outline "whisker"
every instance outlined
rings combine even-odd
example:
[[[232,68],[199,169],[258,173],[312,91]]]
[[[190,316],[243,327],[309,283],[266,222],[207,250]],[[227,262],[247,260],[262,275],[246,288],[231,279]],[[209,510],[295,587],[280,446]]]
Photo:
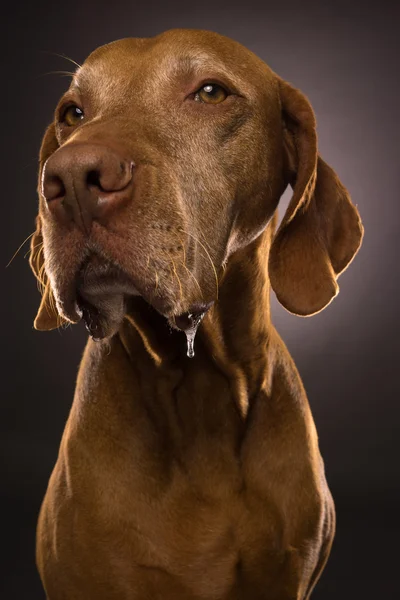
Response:
[[[43,242],[40,242],[34,246],[27,251],[24,256],[25,259],[27,255],[33,252],[33,250],[43,245]]]
[[[34,231],[26,238],[18,248],[6,266],[6,268],[9,266],[16,256],[26,242],[34,235],[35,231]]]
[[[159,276],[156,268],[154,266],[154,269],[156,284],[154,292],[152,292],[152,296],[153,298],[155,294],[156,295],[158,289],[159,283]],[[152,259],[151,255],[149,255],[147,260],[146,269],[147,272],[150,272],[150,262]]]
[[[204,235],[204,233],[200,232],[200,235],[204,242],[208,247],[211,251],[213,249],[211,245],[209,244]]]
[[[40,272],[44,267],[44,263],[43,262],[41,266],[40,264],[41,260],[44,249],[43,242],[41,242],[34,248],[39,247],[38,251],[31,250],[32,256],[32,262],[34,262],[37,270],[38,271]]]
[[[189,236],[191,237],[202,247],[211,263],[214,273],[216,284],[216,298],[218,301],[219,293],[219,285],[217,272],[214,264],[209,253],[205,247],[200,240],[190,233],[188,232],[183,231],[184,234]]]
[[[60,325],[58,325],[59,328],[62,323],[62,321],[56,307],[55,302],[55,300],[52,292],[51,290],[50,283],[48,280],[46,288],[47,286],[49,289],[49,302],[50,306],[53,311],[57,316],[57,325],[60,321]]]
[[[208,247],[210,250],[214,250],[213,249],[209,242],[207,241],[202,232],[200,232],[201,237],[202,237],[204,242]],[[188,233],[181,228],[178,229],[178,230],[183,233]],[[194,237],[193,235],[192,237]]]
[[[44,253],[44,246],[42,241],[39,245],[40,245],[40,247],[36,254],[36,262],[39,263],[39,262],[42,257],[41,255]],[[44,263],[42,266],[44,267]],[[38,265],[38,269],[39,271],[39,267]]]
[[[198,281],[194,275],[189,269],[186,265],[186,264],[181,261],[182,265],[186,270],[189,274],[194,280],[199,289],[201,295],[203,298],[203,294],[199,283],[198,282]]]
[[[181,239],[180,242],[183,252],[183,263],[186,268],[186,256],[185,245],[183,241]]]
[[[59,57],[67,60],[76,66],[76,67],[81,68],[81,65],[69,57],[63,54],[58,53],[50,51],[43,50],[42,52],[53,55],[53,56],[57,56]]]
[[[43,294],[45,290],[47,283],[45,279],[46,274],[45,270],[45,266],[44,261],[42,265],[38,271],[37,280],[38,278],[38,287],[39,291]],[[38,257],[40,252],[42,252],[43,248],[39,249]],[[39,259],[37,256],[37,263]]]
[[[183,292],[181,282],[178,274],[176,268],[175,264],[172,258],[170,256],[170,261],[172,262],[173,268],[176,278],[177,278],[180,290],[180,295],[181,301],[183,298]]]
[[[75,76],[75,73],[74,72],[59,70],[55,71],[52,71],[40,74],[38,77],[41,77],[49,75],[57,75],[73,77]]]

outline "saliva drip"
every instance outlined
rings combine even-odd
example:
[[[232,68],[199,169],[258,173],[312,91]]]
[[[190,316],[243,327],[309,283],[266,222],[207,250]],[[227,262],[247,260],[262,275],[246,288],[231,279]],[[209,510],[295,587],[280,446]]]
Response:
[[[187,342],[187,355],[189,358],[193,358],[195,354],[194,351],[194,341],[196,332],[195,330],[185,331]]]
[[[196,315],[189,313],[187,314],[187,318],[190,324],[190,326],[186,329],[184,329],[186,337],[187,343],[187,356],[192,359],[195,355],[194,348],[194,342],[197,330],[199,325],[205,314],[205,311]]]
[[[210,304],[204,308],[204,310],[193,312],[189,312],[179,315],[175,317],[175,323],[178,328],[184,332],[186,336],[187,346],[187,356],[192,359],[195,355],[194,348],[194,342],[197,330],[204,316],[211,305]]]

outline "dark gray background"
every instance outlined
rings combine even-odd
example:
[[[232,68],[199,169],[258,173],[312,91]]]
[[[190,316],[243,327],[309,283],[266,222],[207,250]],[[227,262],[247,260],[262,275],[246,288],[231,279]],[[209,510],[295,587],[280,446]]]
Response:
[[[1,135],[2,139],[2,228],[1,245],[2,350],[1,453],[4,470],[1,480],[2,520],[1,598],[38,600],[44,598],[34,564],[34,540],[36,520],[71,403],[77,369],[86,337],[82,325],[49,334],[34,332],[32,325],[40,297],[28,265],[26,244],[8,268],[4,268],[14,252],[33,229],[37,206],[36,189],[37,155],[42,134],[69,79],[44,73],[72,68],[69,62],[49,53],[64,53],[80,63],[98,45],[123,37],[148,37],[174,27],[204,28],[223,33],[246,45],[309,97],[317,117],[321,156],[337,170],[359,209],[366,230],[363,248],[340,280],[341,293],[327,309],[315,317],[304,319],[289,315],[273,298],[273,318],[296,362],[305,385],[316,422],[329,483],[338,507],[338,531],[331,558],[312,600],[394,599],[398,597],[397,508],[399,504],[398,448],[394,446],[400,430],[398,329],[399,279],[398,275],[399,229],[398,165],[399,125],[398,11],[388,3],[294,3],[278,1],[265,3],[174,2],[115,2],[14,4],[2,9]]]

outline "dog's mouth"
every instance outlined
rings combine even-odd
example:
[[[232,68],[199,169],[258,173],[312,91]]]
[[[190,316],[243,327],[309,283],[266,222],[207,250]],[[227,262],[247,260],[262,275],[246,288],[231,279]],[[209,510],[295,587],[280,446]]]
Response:
[[[75,285],[76,295],[76,304],[87,329],[93,340],[100,340],[114,334],[118,329],[126,312],[126,302],[129,297],[141,295],[130,277],[116,265],[96,254],[91,254],[83,263],[78,272]]]
[[[71,321],[76,322],[83,320],[87,330],[93,340],[98,341],[111,336],[117,332],[127,312],[128,302],[131,297],[142,296],[145,300],[147,295],[146,290],[141,290],[136,282],[116,264],[96,253],[92,252],[83,262],[79,268],[77,274],[63,305],[64,311]],[[213,302],[193,304],[187,312],[179,314],[172,314],[165,318],[170,328],[185,332],[187,341],[187,355],[190,357],[194,356],[194,339],[198,328],[204,316]]]

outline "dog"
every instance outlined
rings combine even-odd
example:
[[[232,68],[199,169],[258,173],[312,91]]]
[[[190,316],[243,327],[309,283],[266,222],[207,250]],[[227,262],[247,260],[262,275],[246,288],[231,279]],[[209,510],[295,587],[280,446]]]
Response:
[[[43,289],[42,300],[33,326],[46,331],[83,320],[90,334],[79,370],[73,403],[41,510],[37,530],[37,564],[48,600],[308,600],[327,562],[335,531],[335,508],[326,480],[314,422],[299,374],[270,317],[270,287],[282,305],[293,314],[309,317],[325,308],[338,293],[337,279],[356,255],[364,234],[358,211],[332,168],[318,155],[315,116],[308,99],[241,44],[215,32],[176,28],[151,38],[118,40],[95,50],[73,76],[71,86],[60,101],[40,147],[39,208],[29,262]],[[278,201],[289,184],[294,193],[278,228]]]

